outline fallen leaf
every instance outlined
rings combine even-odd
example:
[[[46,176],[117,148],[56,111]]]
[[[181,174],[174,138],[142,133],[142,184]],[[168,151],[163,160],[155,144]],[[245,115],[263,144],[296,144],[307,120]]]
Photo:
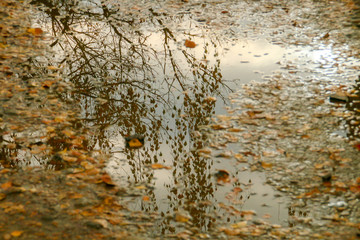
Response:
[[[182,223],[188,222],[191,218],[192,217],[186,214],[177,212],[175,215],[175,221],[178,222],[184,222]]]
[[[268,163],[263,161],[262,163],[261,161],[261,166],[264,168],[272,168],[273,164],[272,163]]]
[[[0,201],[6,198],[6,194],[2,193],[0,193]]]
[[[142,147],[144,144],[144,137],[142,135],[136,134],[128,137],[125,137],[126,147],[131,148],[129,149],[134,149]]]
[[[152,164],[151,167],[153,169],[171,169],[171,167],[162,165],[163,164],[156,163],[154,164]]]
[[[231,225],[231,227],[235,229],[242,228],[247,226],[247,221],[241,221],[239,222],[238,222],[234,224]]]
[[[11,234],[11,236],[16,237],[18,237],[22,235],[24,231],[13,231]]]
[[[216,172],[215,174],[215,178],[216,176],[217,183],[226,183],[230,182],[230,173],[229,175],[228,171],[224,170],[218,170],[217,174]]]
[[[196,43],[190,40],[185,40],[185,44],[184,45],[189,48],[195,48],[196,47]]]
[[[12,182],[8,181],[10,182],[8,182],[1,184],[1,188],[5,190],[9,189],[12,185]]]
[[[38,36],[42,34],[43,32],[41,28],[28,28],[27,31],[28,32],[34,35],[34,36]]]
[[[150,199],[150,197],[148,196],[143,196],[142,199],[144,201],[149,201]]]
[[[115,184],[112,180],[110,176],[107,174],[103,174],[101,178],[104,183],[110,186],[115,186]]]

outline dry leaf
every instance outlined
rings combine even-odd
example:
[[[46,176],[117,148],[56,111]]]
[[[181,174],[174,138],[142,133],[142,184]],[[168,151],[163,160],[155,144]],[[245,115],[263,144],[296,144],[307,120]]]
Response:
[[[150,197],[148,196],[143,196],[142,199],[144,201],[149,201],[150,199]]]

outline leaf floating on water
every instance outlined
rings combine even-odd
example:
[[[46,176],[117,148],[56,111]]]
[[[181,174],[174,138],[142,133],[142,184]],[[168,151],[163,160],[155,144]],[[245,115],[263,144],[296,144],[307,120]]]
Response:
[[[208,97],[204,99],[205,101],[210,103],[211,102],[216,102],[217,99],[214,97],[208,96],[210,97]]]
[[[184,45],[189,48],[195,48],[196,47],[196,43],[190,40],[185,40],[185,44]]]
[[[150,199],[150,197],[148,196],[143,196],[142,199],[144,201],[149,201]]]
[[[175,221],[178,222],[186,223],[187,222],[191,219],[191,216],[188,215],[184,213],[177,212],[175,216]]]
[[[207,154],[211,154],[212,152],[213,151],[209,148],[205,148],[197,150],[197,152]]]
[[[273,164],[272,163],[262,162],[261,161],[261,166],[264,168],[272,168]]]
[[[11,231],[11,236],[14,237],[18,237],[22,235],[24,231],[13,231],[12,233]]]
[[[142,147],[144,144],[144,137],[140,135],[136,134],[137,135],[128,136],[130,137],[125,137],[126,144],[126,148],[127,147],[131,149],[136,149]]]
[[[111,186],[115,186],[115,184],[112,180],[110,176],[108,174],[104,174],[103,176],[102,174],[101,180],[107,185]]]
[[[245,159],[243,154],[237,153],[239,154],[235,154],[234,156],[237,160],[239,162],[247,162],[247,160]]]
[[[230,175],[228,171],[224,170],[220,170],[216,173],[215,174],[215,178],[216,176],[217,183],[226,183],[230,182]]]
[[[212,127],[211,128],[215,130],[218,130],[230,128],[229,127],[228,125],[220,124],[214,124],[210,126]]]
[[[2,184],[1,183],[1,188],[4,190],[6,190],[10,188],[11,186],[12,188],[12,182],[8,181],[10,182],[6,182]]]
[[[241,221],[239,222],[238,222],[234,224],[231,225],[231,227],[235,229],[242,228],[247,226],[247,221]]]
[[[152,164],[151,167],[153,169],[171,169],[171,167],[162,165],[163,164],[156,163],[154,164]]]
[[[42,34],[43,32],[41,28],[30,28],[26,30],[28,31],[26,32],[33,34],[34,36],[38,36]]]

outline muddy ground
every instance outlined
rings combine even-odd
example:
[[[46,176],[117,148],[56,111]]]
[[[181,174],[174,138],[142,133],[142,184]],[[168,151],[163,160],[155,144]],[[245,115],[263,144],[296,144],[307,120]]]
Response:
[[[345,103],[334,104],[329,101],[331,95],[352,97],[357,93],[348,85],[301,74],[308,70],[291,62],[280,63],[285,70],[269,77],[269,81],[248,84],[231,96],[232,105],[227,116],[219,116],[212,125],[205,128],[202,134],[210,135],[214,146],[226,142],[229,136],[227,129],[235,127],[243,130],[237,133],[232,132],[242,149],[236,157],[252,171],[266,171],[269,184],[293,199],[290,208],[294,211],[291,228],[259,221],[245,221],[222,228],[208,235],[186,225],[187,230],[173,236],[153,236],[152,221],[160,216],[128,211],[122,200],[123,196],[136,195],[136,189],[127,189],[115,185],[103,169],[108,157],[100,152],[87,152],[85,139],[92,133],[77,123],[77,110],[71,107],[71,103],[62,102],[58,94],[72,87],[62,81],[61,71],[51,66],[43,70],[43,75],[33,75],[33,66],[27,66],[27,59],[48,53],[41,30],[31,27],[27,13],[28,3],[7,0],[0,3],[1,97],[0,122],[3,157],[13,154],[14,158],[1,159],[0,180],[0,236],[4,239],[161,239],[166,238],[199,239],[359,239],[360,178],[359,147],[357,140],[349,141],[341,132],[344,122],[354,120],[354,113],[346,110]],[[273,21],[249,22],[249,29],[272,31],[269,24],[297,29],[287,34],[270,34],[269,41],[285,44],[317,44],[313,41],[332,41],[336,47],[347,41],[346,35],[350,34],[352,27],[344,29],[344,33],[333,30],[342,26],[343,11],[357,8],[352,1],[333,4],[331,9],[322,9],[323,17],[330,15],[338,21],[320,23],[313,20],[317,13],[305,10],[313,2],[304,0],[303,11],[293,5],[279,7],[280,3],[270,3],[254,2],[254,8],[246,10]],[[16,156],[19,152],[30,159],[35,156],[64,170],[42,169],[44,167],[18,168]],[[46,146],[51,141],[73,150],[60,152]],[[343,55],[350,58],[358,53],[355,41]],[[11,141],[6,137],[14,133],[18,135]],[[358,66],[353,66],[355,70],[359,70]]]

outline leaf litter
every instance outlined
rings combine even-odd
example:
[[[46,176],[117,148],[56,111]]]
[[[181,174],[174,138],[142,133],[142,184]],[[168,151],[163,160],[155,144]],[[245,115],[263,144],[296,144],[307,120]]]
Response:
[[[279,190],[295,197],[290,210],[299,213],[292,215],[293,229],[257,220],[251,221],[252,211],[238,211],[230,206],[222,205],[229,212],[243,216],[246,220],[217,229],[228,237],[259,238],[319,238],[323,236],[336,239],[339,235],[352,236],[358,226],[359,180],[356,162],[357,149],[349,147],[345,140],[331,135],[331,131],[339,126],[339,119],[352,117],[342,109],[327,111],[334,106],[327,104],[328,87],[336,85],[325,80],[319,83],[319,79],[305,79],[292,75],[301,70],[291,63],[281,63],[288,74],[278,74],[271,76],[270,82],[247,85],[231,98],[237,102],[248,100],[253,104],[239,105],[233,111],[238,116],[227,119],[221,116],[221,121],[211,126],[212,130],[223,134],[222,149],[226,144],[240,142],[245,150],[233,155],[238,160],[250,164],[252,170],[266,171],[269,183]],[[5,50],[1,57],[7,62],[1,72],[3,79],[11,78],[16,81],[2,81],[1,97],[9,100],[2,105],[1,128],[7,142],[7,150],[22,149],[25,160],[34,156],[45,158],[53,150],[42,146],[47,141],[58,141],[64,144],[52,160],[78,168],[69,168],[65,177],[61,172],[43,172],[34,166],[26,171],[2,170],[1,210],[7,214],[3,220],[8,228],[3,238],[18,237],[30,237],[43,239],[48,233],[34,230],[29,232],[16,229],[16,225],[41,227],[49,223],[64,231],[52,233],[52,238],[68,238],[67,232],[86,238],[128,238],[133,235],[140,239],[146,224],[132,223],[123,212],[127,208],[119,204],[114,196],[125,194],[126,190],[116,187],[102,169],[106,156],[88,154],[82,145],[86,139],[81,131],[72,128],[70,122],[76,118],[75,110],[58,101],[51,93],[67,91],[72,88],[60,80],[61,73],[46,74],[26,83],[13,79],[15,75],[26,75],[19,69],[12,70],[10,65],[17,64],[35,48],[40,51],[31,54],[41,55],[44,47],[37,45],[44,36],[42,28],[30,28],[26,26],[21,31],[26,33],[20,44],[15,38],[2,41],[0,47]],[[303,15],[297,5],[284,5],[278,1],[270,2],[259,1],[244,10],[252,13],[243,16],[252,17],[257,21],[246,20],[241,27],[255,30],[248,35],[257,36],[256,29],[268,31],[273,36],[272,42],[282,44],[314,44],[313,39],[329,40],[333,38],[344,39],[338,31],[312,32],[316,27],[305,28],[316,14],[310,11]],[[219,29],[224,25],[216,18],[203,17],[197,1],[182,1],[199,17],[198,21]],[[174,237],[181,238],[210,238],[209,235],[186,230]],[[181,223],[191,223],[190,215],[181,212],[174,217]],[[13,46],[23,46],[27,44],[18,58],[13,59]],[[35,107],[28,111],[26,104],[45,104],[46,111],[40,111]],[[238,9],[234,8],[231,13],[227,10],[217,11],[223,18],[235,14]],[[129,147],[140,148],[143,142],[131,139]],[[17,11],[19,6],[10,0],[7,11]],[[279,12],[295,14],[296,18],[290,21]],[[343,11],[329,11],[332,17],[343,16]],[[68,195],[67,185],[77,189],[77,193]],[[43,205],[36,210],[27,207],[29,203]],[[136,220],[149,220],[148,216],[137,214]],[[293,28],[278,30],[287,21]],[[111,236],[104,230],[110,227],[117,233]],[[87,188],[86,182],[95,184],[96,191]],[[312,1],[304,1],[304,9],[310,8]],[[239,187],[234,189],[233,196],[244,190]],[[15,94],[14,90],[26,93],[29,97]],[[49,71],[59,71],[56,67],[46,66]],[[344,73],[346,66],[340,66],[337,71]],[[310,221],[305,212],[314,212]],[[258,21],[265,16],[274,21]],[[17,196],[28,201],[23,205]],[[205,8],[211,8],[216,4],[207,4]],[[254,23],[259,25],[254,28],[247,26]],[[296,33],[307,37],[295,38]],[[6,31],[19,31],[10,27]],[[332,185],[324,185],[324,175],[325,180]],[[17,109],[10,109],[12,105],[17,105]],[[144,195],[143,201],[151,200]],[[94,229],[89,236],[88,228]],[[130,11],[139,11],[134,6]],[[154,169],[165,167],[156,165]],[[137,186],[143,190],[147,186]],[[12,138],[14,131],[17,136]]]

